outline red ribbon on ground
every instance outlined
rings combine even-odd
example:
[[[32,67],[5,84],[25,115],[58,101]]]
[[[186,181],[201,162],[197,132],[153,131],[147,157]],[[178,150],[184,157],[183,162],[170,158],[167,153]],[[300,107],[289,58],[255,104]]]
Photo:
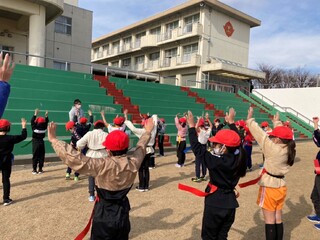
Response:
[[[251,180],[250,181],[239,184],[238,184],[240,188],[242,188],[253,185],[257,183],[258,183],[264,173],[265,174],[267,172],[266,169],[263,169],[259,177],[255,179]]]
[[[91,226],[94,213],[94,208],[94,206],[90,217],[88,222],[86,226],[74,240],[83,240],[85,236],[86,236],[89,231]],[[96,202],[99,202],[99,198],[97,195],[95,201],[94,205],[95,207]]]
[[[317,159],[314,160],[315,172],[316,174],[320,174],[320,167],[319,160]]]
[[[208,183],[208,185],[210,188],[210,192],[207,193],[195,188],[182,184],[179,183],[178,185],[178,189],[189,192],[197,196],[201,197],[205,197],[215,192],[218,188],[218,187],[210,183]]]

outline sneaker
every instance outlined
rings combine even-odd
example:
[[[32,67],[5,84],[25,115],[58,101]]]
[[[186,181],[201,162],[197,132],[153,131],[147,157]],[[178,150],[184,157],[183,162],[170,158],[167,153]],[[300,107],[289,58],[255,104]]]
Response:
[[[259,168],[261,169],[264,168],[264,164],[259,164]]]
[[[95,200],[95,196],[89,196],[89,198],[88,198],[90,202],[94,202]]]
[[[6,206],[10,205],[13,201],[13,200],[9,198],[10,199],[6,199],[3,201],[3,205]]]
[[[143,189],[145,191],[143,192],[148,192],[149,190],[149,188]]]
[[[70,179],[70,174],[68,173],[67,172],[65,178],[68,179]]]
[[[320,217],[319,217],[316,215],[310,215],[306,217],[308,218],[307,219],[311,222],[316,223],[320,223]]]
[[[79,181],[79,177],[76,177],[75,175],[74,180],[75,181],[77,181],[75,182]]]
[[[144,192],[146,190],[142,188],[141,189],[138,185],[136,188],[136,190],[137,190],[141,192]]]
[[[39,174],[43,174],[44,171],[43,170],[39,170],[38,173]]]
[[[38,174],[38,172],[34,170],[32,172],[33,176],[34,175]]]
[[[314,227],[318,230],[320,230],[320,224],[315,224]]]
[[[183,167],[183,165],[177,164],[175,164],[175,167],[179,168]]]
[[[155,166],[151,167],[149,167],[149,170],[155,169]]]
[[[202,181],[206,181],[206,177],[205,176],[201,176],[200,179]]]
[[[193,177],[191,180],[194,182],[201,182],[201,179],[196,177]]]

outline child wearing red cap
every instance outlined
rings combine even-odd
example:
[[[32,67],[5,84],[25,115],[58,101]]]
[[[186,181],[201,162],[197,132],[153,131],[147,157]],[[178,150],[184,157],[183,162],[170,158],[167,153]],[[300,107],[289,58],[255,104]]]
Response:
[[[316,214],[307,216],[307,219],[312,222],[315,223],[314,227],[318,230],[320,230],[320,169],[318,169],[317,165],[319,165],[320,163],[320,151],[318,151],[315,161],[315,168],[316,166],[315,172],[315,177],[314,186],[311,194],[311,198],[315,212],[315,213]],[[313,139],[313,140],[317,147],[320,147],[320,131],[318,126],[319,122],[319,118],[317,117],[313,117],[314,128]]]
[[[32,159],[33,169],[32,174],[41,174],[43,173],[43,169],[45,156],[45,146],[44,141],[45,133],[46,133],[49,120],[48,115],[48,111],[45,112],[45,118],[41,117],[38,117],[39,109],[35,109],[34,115],[33,115],[31,119],[32,137],[32,151],[33,155]],[[37,172],[37,168],[38,166],[38,170]]]
[[[174,120],[175,120],[175,124],[178,131],[177,133],[176,142],[177,156],[178,160],[175,166],[180,168],[184,166],[186,154],[185,156],[186,142],[187,128],[186,119],[185,117],[178,118],[179,114],[177,114]]]
[[[293,134],[290,128],[283,126],[279,118],[278,112],[274,117],[273,121],[274,125],[274,129],[269,135],[261,129],[252,117],[253,115],[253,109],[251,106],[249,109],[246,123],[250,131],[261,148],[265,158],[264,168],[261,173],[261,177],[259,183],[260,187],[258,196],[257,203],[262,209],[265,222],[265,232],[267,240],[282,239],[284,230],[282,219],[282,208],[286,198],[287,190],[286,183],[284,180],[284,175],[288,173],[289,169],[294,163],[295,154],[296,152],[295,147],[295,143],[293,140]]]
[[[10,84],[8,83],[10,79],[14,69],[15,65],[11,60],[11,58],[8,53],[6,54],[4,58],[3,59],[3,54],[1,51],[0,56],[0,119],[2,116],[7,103],[10,92]]]
[[[87,147],[88,149],[85,155],[88,157],[93,158],[103,158],[108,156],[107,152],[105,148],[102,144],[106,138],[108,134],[104,130],[105,125],[103,121],[99,120],[94,123],[94,128],[93,130],[88,132],[80,139],[76,142],[76,144],[77,148],[81,150]],[[89,176],[88,180],[89,186],[88,184],[89,192],[89,201],[93,202],[95,199],[94,189],[95,185],[94,178],[95,177]]]
[[[10,130],[11,123],[5,119],[0,119],[0,168],[2,172],[3,194],[3,205],[6,206],[12,204],[12,199],[10,199],[10,179],[12,168],[12,156],[13,158],[12,152],[14,148],[14,145],[26,139],[27,138],[26,121],[23,117],[21,120],[22,131],[20,135],[6,135]]]
[[[125,123],[124,125],[125,119],[125,118],[121,116],[116,116],[113,121],[114,125],[113,126],[107,122],[104,113],[104,111],[101,111],[101,116],[106,128],[107,128],[108,132],[109,133],[110,133],[115,130],[125,131],[126,127]]]
[[[91,239],[117,239],[126,240],[129,238],[130,226],[129,214],[130,208],[129,200],[127,196],[134,182],[138,170],[143,160],[146,153],[146,148],[151,136],[154,126],[151,119],[145,123],[144,131],[137,144],[133,154],[129,156],[126,155],[129,145],[129,138],[124,132],[117,130],[107,135],[104,145],[111,156],[108,157],[93,159],[80,154],[73,147],[62,141],[59,141],[56,136],[56,124],[50,123],[48,129],[48,139],[52,144],[53,148],[61,160],[66,164],[82,174],[86,174],[95,177],[97,195],[92,220]],[[86,231],[82,232],[82,237],[89,229]]]
[[[205,197],[205,204],[202,223],[201,239],[205,240],[218,239],[228,239],[228,233],[235,219],[235,215],[236,209],[239,205],[236,199],[237,196],[234,190],[240,178],[246,175],[246,161],[245,152],[241,144],[241,140],[234,124],[234,117],[235,113],[233,109],[230,109],[226,119],[229,124],[230,129],[222,129],[214,136],[208,139],[212,144],[212,151],[209,152],[204,144],[201,144],[198,140],[192,113],[189,111],[187,116],[187,120],[189,127],[189,138],[192,150],[196,156],[202,158],[209,172],[210,181],[205,191],[195,195]]]
[[[211,120],[210,122],[209,117],[207,114],[206,123],[207,121],[209,125],[209,129],[208,126],[206,129],[205,124],[205,120],[201,117],[200,119],[199,117],[195,127],[197,131],[198,137],[198,141],[202,144],[206,146],[211,133],[211,129],[212,125]],[[194,182],[199,182],[207,180],[205,178],[207,170],[202,157],[197,157],[196,155],[195,165],[195,169],[196,177],[192,177],[194,178],[190,179]],[[200,177],[200,167],[201,169],[202,174]]]
[[[217,132],[221,130],[226,124],[225,122],[223,123],[222,124],[219,118],[215,118],[217,119],[214,119],[214,123],[212,125],[212,136],[215,136]]]
[[[153,146],[155,142],[156,133],[157,129],[156,125],[157,123],[157,115],[152,115],[152,120],[154,124],[154,127],[151,132],[151,137],[147,145],[146,152],[146,154],[143,161],[140,166],[138,174],[139,176],[139,186],[136,187],[136,191],[137,190],[141,192],[145,192],[149,191],[150,172],[149,170],[151,154],[152,155],[154,154],[154,150]],[[128,120],[127,114],[128,112],[126,108],[124,111],[124,115],[126,120],[125,123],[128,128],[139,138],[141,138],[146,131],[145,127],[147,122],[148,122],[148,118],[143,121],[143,128],[136,128],[130,120]]]
[[[93,118],[91,110],[87,110],[90,117],[89,123],[87,125],[87,118],[83,117],[81,117],[79,122],[78,124],[77,117],[78,116],[75,116],[74,121],[69,121],[66,125],[66,130],[71,132],[72,133],[71,137],[71,141],[70,144],[76,149],[77,149],[76,145],[77,141],[81,139],[90,129],[92,124],[93,124]],[[66,171],[66,179],[70,179],[70,175],[72,171],[72,170],[69,166]],[[79,180],[79,173],[75,172],[74,182]],[[87,150],[86,146],[85,148],[82,149],[82,153],[85,154]]]

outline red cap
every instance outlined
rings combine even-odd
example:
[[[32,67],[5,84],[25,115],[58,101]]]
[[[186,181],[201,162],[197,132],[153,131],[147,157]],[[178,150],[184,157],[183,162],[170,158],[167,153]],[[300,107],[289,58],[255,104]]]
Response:
[[[241,142],[240,136],[234,131],[232,130],[227,129],[223,129],[219,131],[218,131],[216,135],[208,139],[210,142],[223,144],[229,147],[236,147],[240,146]]]
[[[98,121],[94,122],[94,126],[95,126],[99,124],[105,125],[103,124],[105,123],[101,120],[96,120]]]
[[[80,123],[82,124],[86,124],[88,120],[87,118],[83,117],[80,118]]]
[[[261,127],[268,127],[269,125],[270,124],[266,121],[265,121],[261,123]]]
[[[116,117],[113,121],[113,123],[119,126],[120,126],[124,123],[125,119],[124,117],[120,116],[121,117]]]
[[[201,118],[198,123],[199,128],[200,126],[204,126],[205,124],[205,123],[204,119]]]
[[[218,118],[214,119],[214,122],[220,122],[220,120],[221,119]]]
[[[289,127],[290,125],[290,121],[285,121],[283,124],[284,126]]]
[[[242,127],[245,127],[246,126],[246,122],[244,120],[240,120],[236,122],[235,121],[235,125]]]
[[[35,120],[36,123],[45,123],[45,121],[46,123],[45,118],[41,117],[37,117]]]
[[[129,138],[127,134],[122,131],[118,130],[115,130],[108,134],[104,142],[103,141],[103,146],[107,147],[105,148],[111,151],[119,151],[127,149],[129,146]]]
[[[150,117],[146,114],[141,114],[142,118],[144,119],[148,119]]]
[[[179,122],[182,123],[186,123],[186,119],[187,118],[183,117],[179,119]]]
[[[164,123],[165,121],[165,119],[164,118],[160,118],[160,121]]]
[[[269,133],[269,136],[272,136],[277,137],[283,139],[292,140],[293,138],[293,134],[292,130],[288,127],[284,126],[279,126],[275,128],[274,127],[273,131]]]
[[[70,122],[67,122],[65,126],[67,131],[68,130],[69,130],[75,126],[75,123],[72,121],[68,121]]]
[[[8,120],[4,119],[0,119],[0,128],[2,128],[9,127],[11,124]]]

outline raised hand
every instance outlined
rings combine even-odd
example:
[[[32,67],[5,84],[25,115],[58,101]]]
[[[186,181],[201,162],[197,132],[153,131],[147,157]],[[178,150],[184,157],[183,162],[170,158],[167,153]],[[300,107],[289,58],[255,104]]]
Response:
[[[89,116],[92,116],[92,112],[89,108],[88,112]]]
[[[187,123],[190,128],[195,127],[194,121],[194,117],[191,111],[188,111],[186,117]]]
[[[248,112],[247,119],[251,119],[253,116],[253,111],[254,113],[253,107],[250,106],[248,110]]]
[[[230,108],[229,110],[228,119],[228,123],[230,124],[234,123],[234,118],[235,120],[236,113],[234,108]]]
[[[54,122],[50,122],[52,123],[49,123],[48,128],[48,140],[52,143],[53,143],[59,140],[57,138],[56,135],[56,124]]]
[[[35,109],[34,115],[37,116],[39,112],[39,111],[38,107],[37,109]]]
[[[3,54],[1,51],[0,56],[0,81],[8,82],[9,81],[11,77],[15,66],[14,62],[11,61],[11,58],[7,52],[3,61]]]
[[[21,118],[21,124],[22,128],[26,128],[26,126],[27,122],[25,118]]]
[[[277,111],[273,118],[274,123],[276,121],[280,121],[279,111],[278,113]]]
[[[45,113],[45,117],[48,117],[48,109]]]
[[[153,118],[148,118],[150,119],[144,120],[146,121],[144,127],[146,131],[147,132],[151,133],[152,129],[153,131],[154,125]]]

